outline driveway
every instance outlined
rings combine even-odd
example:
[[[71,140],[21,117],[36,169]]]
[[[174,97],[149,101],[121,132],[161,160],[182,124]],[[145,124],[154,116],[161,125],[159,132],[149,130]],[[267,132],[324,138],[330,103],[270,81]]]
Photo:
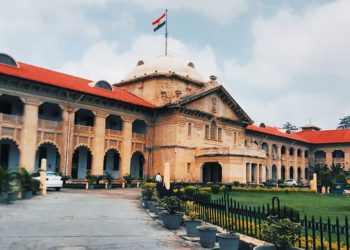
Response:
[[[91,190],[82,190],[64,189],[60,192],[48,192],[47,196],[38,196],[28,200],[21,200],[9,205],[0,205],[0,249],[12,249],[17,250],[26,249],[63,249],[67,250],[100,249],[198,249],[198,247],[190,242],[185,241],[165,229],[152,220],[141,206],[138,197],[140,193],[139,189]]]

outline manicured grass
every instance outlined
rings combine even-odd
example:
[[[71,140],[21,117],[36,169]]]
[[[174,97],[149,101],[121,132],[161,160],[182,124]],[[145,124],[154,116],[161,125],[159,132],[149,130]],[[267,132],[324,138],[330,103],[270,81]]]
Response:
[[[307,215],[310,220],[312,215],[318,220],[321,215],[323,220],[324,220],[330,217],[332,223],[335,223],[336,217],[338,215],[340,224],[344,224],[345,215],[350,216],[350,197],[335,195],[324,195],[309,193],[292,192],[286,193],[262,192],[255,192],[234,191],[230,192],[230,197],[234,200],[239,202],[244,205],[251,206],[261,206],[268,203],[272,204],[272,197],[277,196],[280,200],[281,206],[285,205],[297,209],[300,213],[301,216]],[[220,193],[211,197],[215,199],[220,198],[224,193]]]

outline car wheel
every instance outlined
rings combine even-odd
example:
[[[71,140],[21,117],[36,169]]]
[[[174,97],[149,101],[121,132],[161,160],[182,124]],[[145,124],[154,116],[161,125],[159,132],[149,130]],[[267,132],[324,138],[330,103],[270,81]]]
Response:
[[[56,187],[55,189],[56,191],[60,191],[61,188],[60,187]]]

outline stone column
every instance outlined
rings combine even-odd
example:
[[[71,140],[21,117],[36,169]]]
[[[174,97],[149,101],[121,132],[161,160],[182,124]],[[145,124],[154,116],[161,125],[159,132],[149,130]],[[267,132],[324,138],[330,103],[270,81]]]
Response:
[[[250,182],[252,181],[251,177],[252,165],[251,163],[246,163],[246,182]]]
[[[281,173],[282,161],[281,146],[279,145],[277,149],[278,155],[278,162],[276,167],[277,167],[276,179],[277,179],[276,181],[280,179],[281,179]]]
[[[63,120],[62,124],[63,128],[62,149],[61,156],[60,169],[64,175],[72,176],[71,175],[71,173],[72,153],[74,145],[73,146],[74,136],[74,109],[70,107],[66,106],[65,105],[63,112]]]
[[[26,101],[24,106],[23,125],[22,135],[21,142],[21,149],[19,162],[20,166],[26,168],[29,172],[33,172],[35,169],[35,158],[37,147],[37,137],[38,115],[38,110],[39,102],[30,99]]]
[[[260,164],[256,163],[253,165],[255,166],[254,170],[255,168],[255,174],[254,172],[255,176],[255,183],[259,184],[260,182]]]
[[[97,112],[95,119],[95,125],[94,127],[95,131],[94,138],[94,150],[92,166],[92,174],[95,175],[103,175],[103,169],[105,150],[105,135],[106,113],[102,112]]]
[[[125,117],[123,125],[123,132],[124,134],[122,146],[122,151],[120,173],[120,178],[123,178],[123,176],[130,173],[130,163],[132,155],[131,156],[132,146],[132,122],[135,120],[129,117]]]

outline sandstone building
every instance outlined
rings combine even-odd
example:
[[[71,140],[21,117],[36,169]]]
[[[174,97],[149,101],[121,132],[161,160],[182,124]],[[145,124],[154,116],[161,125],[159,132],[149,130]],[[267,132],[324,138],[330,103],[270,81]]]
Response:
[[[98,175],[109,172],[118,180],[129,172],[134,178],[153,176],[158,172],[162,173],[165,162],[170,164],[172,180],[182,181],[260,182],[270,179],[306,179],[308,174],[308,166],[318,162],[339,163],[348,168],[350,163],[350,130],[333,130],[323,131],[312,125],[303,127],[302,131],[294,133],[287,133],[275,128],[263,125],[255,126],[252,120],[213,75],[206,81],[196,71],[194,63],[180,60],[170,56],[162,56],[146,61],[139,61],[133,71],[122,82],[111,84],[103,80],[93,81],[57,72],[20,62],[5,54],[0,54],[0,165],[15,170],[20,166],[35,172],[39,167],[40,159],[47,158],[49,170],[59,171],[76,179],[83,179],[88,171]]]

